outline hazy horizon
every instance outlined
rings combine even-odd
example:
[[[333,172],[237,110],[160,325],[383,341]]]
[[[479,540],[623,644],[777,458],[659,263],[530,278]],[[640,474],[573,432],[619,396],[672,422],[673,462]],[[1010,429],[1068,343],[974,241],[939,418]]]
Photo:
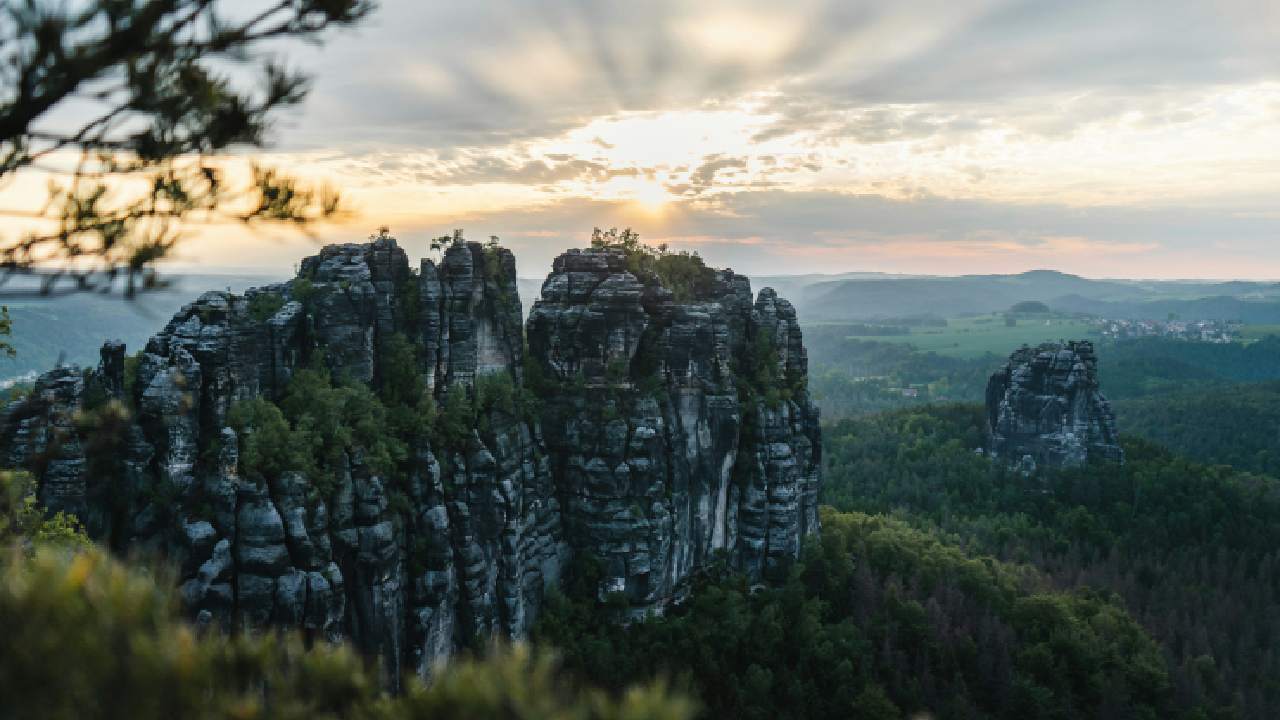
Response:
[[[1069,272],[1054,267],[1030,267],[1026,269],[1007,272],[967,272],[945,273],[890,271],[857,268],[833,271],[790,272],[773,270],[755,272],[717,262],[714,255],[703,255],[712,267],[727,267],[745,275],[756,277],[796,277],[811,276],[837,278],[852,275],[877,275],[894,278],[912,277],[931,278],[958,278],[988,275],[1017,275],[1039,272],[1050,272],[1076,276],[1091,280],[1109,280],[1143,282],[1240,282],[1280,283],[1280,272],[1273,276],[1244,277],[1240,276],[1203,276],[1159,277],[1119,274],[1093,274]],[[304,257],[318,252],[327,242],[310,246],[298,245],[299,254],[291,262],[272,265],[215,265],[172,262],[164,265],[164,272],[173,275],[193,276],[202,275],[237,277],[256,277],[285,280],[292,277],[297,263]],[[523,280],[542,280],[551,269],[550,260],[543,271],[528,267],[522,261],[522,252],[517,251],[517,277]],[[426,242],[421,243],[424,251],[416,252],[416,243],[408,246],[397,238],[397,242],[406,249],[412,266],[421,258],[438,258],[439,253],[426,249]],[[349,240],[333,238],[332,243],[365,242],[365,238],[355,237]],[[581,244],[562,247],[556,254],[574,247],[586,247],[589,243],[585,241]]]

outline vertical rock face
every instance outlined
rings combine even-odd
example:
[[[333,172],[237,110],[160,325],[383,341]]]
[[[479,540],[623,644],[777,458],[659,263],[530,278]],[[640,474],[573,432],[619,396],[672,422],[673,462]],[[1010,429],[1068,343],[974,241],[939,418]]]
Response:
[[[94,537],[118,550],[153,550],[176,560],[182,569],[182,597],[197,621],[227,629],[298,628],[316,637],[350,640],[381,661],[390,685],[408,671],[422,672],[477,636],[521,636],[535,617],[546,584],[556,582],[568,552],[560,532],[559,508],[536,427],[515,413],[480,407],[463,437],[412,444],[394,474],[379,471],[358,443],[346,449],[327,484],[292,469],[252,480],[241,471],[242,435],[232,430],[228,416],[236,403],[260,397],[279,402],[299,368],[324,366],[335,379],[379,386],[388,362],[407,360],[440,403],[452,392],[472,396],[479,376],[506,376],[508,385],[519,388],[523,347],[514,260],[508,250],[458,243],[447,249],[439,266],[425,260],[416,274],[393,239],[329,247],[302,262],[298,279],[236,295],[211,291],[186,307],[137,356],[126,359],[123,346],[108,342],[96,371],[61,368],[41,377],[29,398],[6,409],[3,438],[7,462],[35,470],[43,504],[80,515]],[[84,419],[127,417],[111,434],[84,432]],[[414,349],[407,357],[390,355],[398,340]],[[95,454],[85,447],[88,436],[105,445]]]
[[[1030,470],[1040,466],[1057,467],[1079,467],[1091,460],[1123,462],[1123,452],[1119,445],[1114,413],[1099,389],[1096,358],[1092,344],[1086,341],[1074,341],[1064,344],[1043,344],[1036,348],[1023,347],[1012,354],[1007,365],[989,378],[986,396],[991,455]]]
[[[163,555],[180,570],[181,596],[196,623],[230,631],[299,630],[317,639],[350,641],[381,663],[389,687],[486,636],[523,636],[574,552],[598,558],[608,570],[605,591],[626,591],[637,609],[657,608],[678,595],[683,581],[718,554],[756,578],[796,557],[802,536],[815,530],[821,449],[817,413],[805,390],[806,358],[793,307],[766,289],[753,299],[745,277],[717,272],[695,298],[681,303],[654,278],[637,279],[614,251],[571,252],[558,259],[528,324],[529,379],[514,258],[508,250],[459,241],[415,270],[393,239],[380,237],[372,243],[329,246],[301,262],[298,278],[237,295],[209,291],[184,308],[136,355],[108,342],[96,369],[59,368],[39,378],[29,396],[8,406],[0,419],[0,459],[34,472],[43,505],[80,516],[93,538],[117,551]]]
[[[690,300],[681,303],[654,277],[637,278],[619,250],[573,250],[558,257],[526,324],[529,349],[543,389],[543,429],[561,496],[566,536],[575,549],[600,561],[605,579],[600,594],[623,592],[638,612],[658,608],[679,595],[684,580],[718,554],[756,578],[796,557],[802,536],[816,530],[821,447],[817,411],[804,388],[807,361],[793,307],[766,288],[753,303],[748,279],[722,270]]]

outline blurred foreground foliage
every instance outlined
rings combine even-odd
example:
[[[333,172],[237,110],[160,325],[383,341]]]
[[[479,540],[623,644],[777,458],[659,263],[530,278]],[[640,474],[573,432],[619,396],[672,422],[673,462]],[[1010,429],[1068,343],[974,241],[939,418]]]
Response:
[[[202,634],[180,620],[170,578],[126,565],[92,545],[78,551],[29,539],[25,547],[11,542],[0,560],[0,628],[4,629],[0,659],[0,718],[157,718],[357,718],[373,720],[408,720],[416,718],[493,718],[561,720],[630,720],[692,717],[695,707],[661,683],[632,687],[617,695],[577,687],[565,679],[554,657],[519,646],[496,650],[486,659],[461,659],[441,668],[430,684],[411,679],[402,695],[393,697],[382,691],[377,672],[346,646],[307,645],[295,634],[238,635]]]

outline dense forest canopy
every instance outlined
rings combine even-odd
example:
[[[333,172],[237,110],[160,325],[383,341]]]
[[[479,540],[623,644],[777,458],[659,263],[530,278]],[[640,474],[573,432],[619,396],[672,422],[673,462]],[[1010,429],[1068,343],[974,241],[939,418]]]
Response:
[[[1056,588],[1088,587],[1117,595],[1131,614],[1159,642],[1180,708],[1202,708],[1207,717],[1264,717],[1280,700],[1280,658],[1275,641],[1280,629],[1274,610],[1280,597],[1280,480],[1223,466],[1203,466],[1143,440],[1125,439],[1126,464],[1051,472],[1032,478],[994,466],[974,449],[981,446],[984,420],[978,406],[953,405],[901,411],[836,423],[826,434],[829,469],[824,500],[840,510],[891,514],[918,528],[944,533],[972,552],[1035,565]]]
[[[1196,384],[1180,389],[1113,402],[1121,426],[1127,431],[1205,463],[1230,465],[1240,469],[1280,477],[1280,382],[1271,381],[1258,383],[1233,383],[1211,382]]]
[[[709,717],[776,718],[902,718],[924,712],[941,717],[1057,718],[1090,717],[1171,717],[1176,713],[1170,680],[1156,644],[1111,595],[1087,591],[1054,592],[1033,568],[967,552],[952,539],[889,517],[826,510],[822,515],[823,529],[782,585],[754,587],[729,571],[709,574],[693,591],[691,599],[663,616],[628,626],[619,625],[589,592],[592,568],[579,566],[580,583],[545,616],[534,639],[563,649],[568,667],[605,686],[617,687],[654,674],[684,676],[707,707]]]
[[[1280,481],[1223,466],[1202,466],[1142,440],[1126,439],[1127,465],[1102,465],[1029,477],[997,467],[975,451],[984,441],[982,409],[975,405],[943,405],[880,414],[830,425],[826,436],[828,465],[823,532],[780,588],[751,587],[728,571],[706,577],[688,603],[642,624],[619,628],[579,585],[540,625],[537,639],[564,648],[569,666],[606,685],[665,672],[685,676],[717,717],[844,717],[850,707],[865,717],[899,717],[924,710],[942,717],[1115,717],[1262,718],[1280,701],[1277,607],[1280,589]]]

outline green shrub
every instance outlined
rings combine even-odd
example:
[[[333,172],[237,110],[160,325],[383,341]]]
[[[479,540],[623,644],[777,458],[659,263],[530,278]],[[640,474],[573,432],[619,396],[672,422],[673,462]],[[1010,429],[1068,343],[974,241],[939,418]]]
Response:
[[[275,478],[285,471],[295,470],[314,476],[315,470],[314,441],[306,430],[293,430],[278,406],[264,398],[256,397],[249,400],[237,402],[228,412],[228,424],[236,431],[239,441],[239,459],[241,472],[247,477],[263,484],[270,478]]]
[[[426,385],[421,372],[415,346],[404,333],[394,333],[383,343],[379,353],[379,396],[388,405],[402,404],[416,406],[428,395]]]
[[[497,309],[504,312],[520,312],[520,305],[517,288],[508,279],[503,272],[502,263],[502,250],[497,236],[490,236],[489,241],[482,246],[481,254],[483,277],[497,288],[497,297],[493,300]]]
[[[747,345],[744,353],[735,359],[738,392],[744,418],[749,414],[754,415],[754,402],[761,401],[774,410],[804,390],[803,378],[793,377],[785,373],[772,331],[762,328]]]
[[[314,298],[316,291],[313,281],[307,278],[298,277],[290,283],[290,293],[293,299],[305,305],[309,303]]]
[[[371,468],[385,475],[393,475],[408,455],[407,442],[392,431],[388,409],[374,392],[361,383],[334,384],[328,371],[321,366],[295,370],[280,406],[284,417],[291,423],[297,442],[304,443],[315,462],[308,470],[325,495],[332,490],[338,468],[342,466],[343,454],[359,448]]]
[[[397,323],[400,328],[418,328],[420,324],[421,298],[421,292],[418,276],[411,267],[409,275],[397,283],[395,291],[395,305],[397,312]]]
[[[446,389],[442,406],[436,418],[434,438],[443,448],[456,449],[465,448],[470,439],[476,420],[475,409],[468,395],[468,388],[461,384],[455,384]]]
[[[277,313],[285,304],[284,296],[276,292],[265,291],[267,292],[258,292],[249,297],[248,311],[251,318],[258,323],[265,322]]]
[[[509,373],[503,371],[476,375],[474,386],[475,404],[479,413],[501,412],[512,415],[517,414],[517,391],[514,381]]]
[[[0,470],[0,554],[16,542],[28,550],[38,545],[84,547],[89,545],[89,541],[79,521],[75,516],[58,513],[50,515],[37,503],[35,479],[28,473],[22,471]]]
[[[401,697],[385,695],[376,674],[349,648],[321,643],[308,647],[294,634],[238,635],[198,634],[176,617],[177,604],[166,577],[157,582],[153,573],[132,570],[97,549],[72,554],[43,548],[28,560],[11,551],[0,560],[0,627],[5,628],[4,651],[0,653],[0,718],[28,719],[117,718],[135,720],[182,718],[346,718],[376,720],[412,720],[432,718],[594,719],[692,718],[693,704],[659,684],[630,688],[616,696],[571,685],[549,655],[535,655],[521,647],[497,651],[488,660],[459,660],[445,667],[429,685],[408,677]]]
[[[139,351],[124,358],[123,375],[123,394],[127,401],[133,402],[134,395],[137,382],[138,370],[142,357],[144,351],[140,350]]]

